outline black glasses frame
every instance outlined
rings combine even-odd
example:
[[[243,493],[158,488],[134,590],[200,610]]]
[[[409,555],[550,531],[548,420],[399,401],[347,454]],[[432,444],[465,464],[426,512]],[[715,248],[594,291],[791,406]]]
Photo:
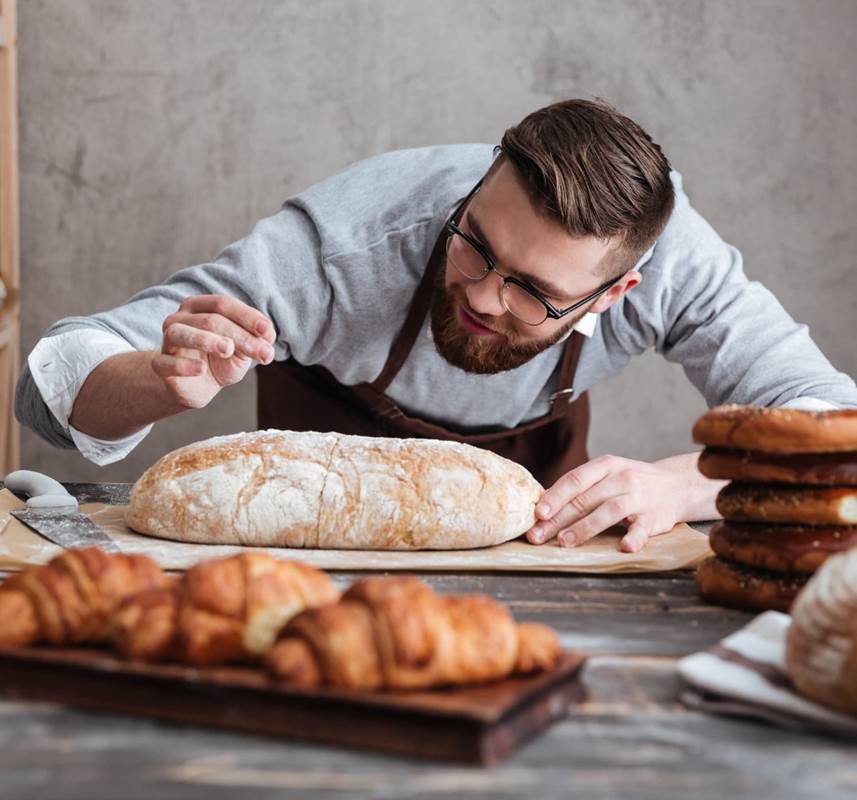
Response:
[[[480,180],[463,200],[458,204],[445,224],[445,229],[448,235],[452,234],[460,236],[480,254],[485,262],[485,271],[479,278],[473,278],[457,269],[460,274],[472,281],[477,282],[482,280],[493,271],[503,280],[503,286],[510,283],[516,285],[537,300],[544,306],[546,313],[546,318],[537,323],[530,323],[525,320],[521,320],[525,324],[535,326],[540,325],[549,318],[557,320],[563,318],[568,314],[600,296],[623,277],[623,274],[613,278],[603,284],[587,296],[564,309],[557,309],[534,288],[526,282],[512,276],[504,276],[496,268],[495,261],[480,242],[459,228],[455,220],[482,185],[484,180]]]

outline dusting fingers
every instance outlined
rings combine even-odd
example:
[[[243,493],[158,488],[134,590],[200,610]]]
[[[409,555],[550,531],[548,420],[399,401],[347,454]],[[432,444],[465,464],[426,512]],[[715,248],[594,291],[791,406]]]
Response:
[[[176,377],[191,377],[201,375],[205,370],[205,364],[201,359],[170,355],[161,353],[154,356],[151,363],[153,371],[161,378]]]

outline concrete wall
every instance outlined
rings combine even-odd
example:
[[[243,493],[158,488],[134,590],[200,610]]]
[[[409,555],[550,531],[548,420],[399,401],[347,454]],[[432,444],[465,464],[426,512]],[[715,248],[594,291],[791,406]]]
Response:
[[[682,173],[692,201],[723,236],[743,250],[749,275],[770,285],[793,316],[809,324],[815,339],[838,368],[857,375],[855,339],[857,211],[857,50],[853,46],[857,9],[855,0],[555,0],[503,1],[329,0],[178,0],[143,3],[114,0],[28,0],[20,5],[21,178],[24,357],[54,319],[115,306],[140,289],[189,264],[208,260],[296,191],[355,160],[389,149],[443,142],[496,141],[507,126],[538,106],[571,96],[602,96],[644,125]],[[593,393],[594,421],[590,450],[651,459],[689,449],[691,423],[705,405],[678,368],[649,353]],[[253,428],[255,384],[252,379],[222,394],[210,408],[164,422],[123,462],[98,469],[76,453],[54,450],[25,430],[22,463],[67,480],[131,480],[166,450],[209,435]]]

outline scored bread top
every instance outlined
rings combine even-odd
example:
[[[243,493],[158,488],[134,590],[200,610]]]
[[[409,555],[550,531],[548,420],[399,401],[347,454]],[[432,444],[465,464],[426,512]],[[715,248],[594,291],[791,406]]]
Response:
[[[487,546],[509,540],[527,531],[535,521],[533,508],[544,490],[524,467],[486,450],[460,443],[426,439],[399,439],[326,433],[267,430],[215,437],[168,453],[145,472],[133,487],[126,517],[128,526],[142,533],[181,541],[268,546],[361,549],[454,549]]]
[[[712,447],[734,448],[775,453],[796,453],[857,451],[857,409],[848,409],[824,411],[809,411],[786,408],[772,408],[744,405],[726,405],[711,409],[697,420],[693,428],[694,442]]]

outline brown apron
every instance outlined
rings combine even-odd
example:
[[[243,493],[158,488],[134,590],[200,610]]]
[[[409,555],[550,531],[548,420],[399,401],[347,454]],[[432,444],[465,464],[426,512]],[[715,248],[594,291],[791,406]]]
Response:
[[[549,413],[512,429],[481,430],[448,428],[407,415],[385,393],[409,354],[429,310],[436,273],[444,261],[445,234],[440,234],[426,271],[417,289],[406,319],[392,345],[381,373],[373,382],[347,386],[339,383],[329,371],[319,365],[303,366],[293,359],[257,366],[257,420],[259,429],[309,430],[370,436],[417,437],[457,441],[485,448],[524,465],[547,489],[560,475],[587,461],[586,442],[589,420],[588,398],[586,393],[575,399],[572,383],[584,337],[576,331],[567,339],[561,362],[558,391],[552,396]]]

